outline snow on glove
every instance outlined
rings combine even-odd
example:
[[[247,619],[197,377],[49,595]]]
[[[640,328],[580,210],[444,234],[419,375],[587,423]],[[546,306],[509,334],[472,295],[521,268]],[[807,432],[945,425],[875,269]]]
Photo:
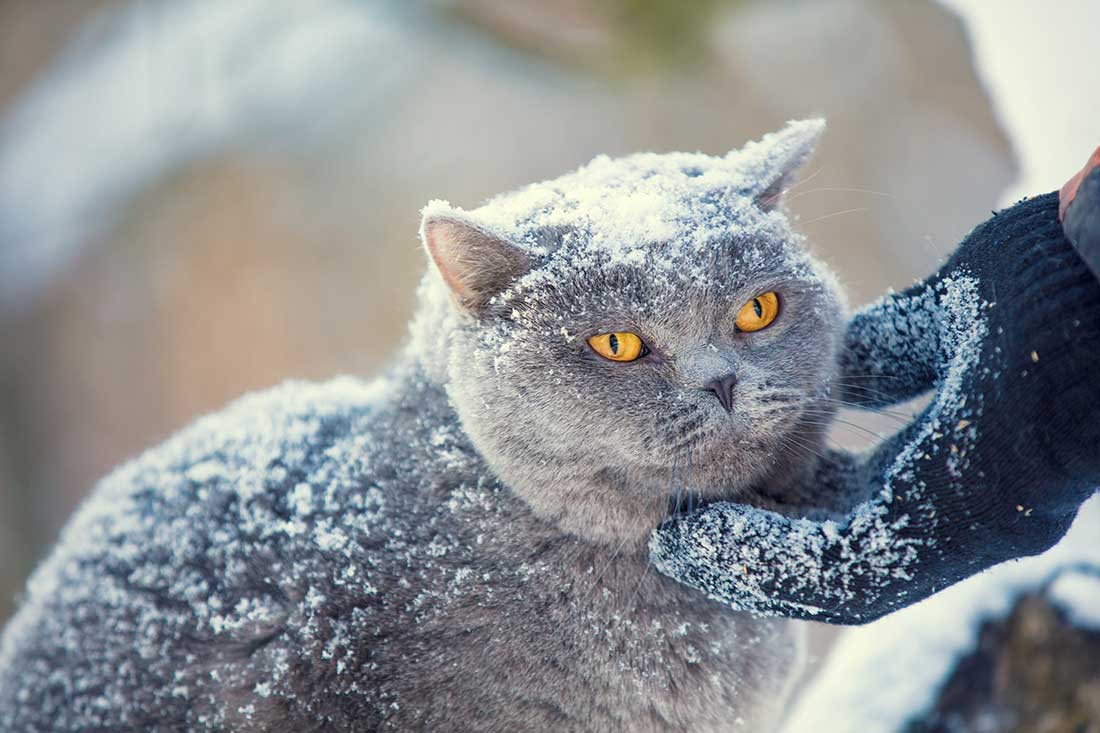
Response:
[[[653,561],[659,570],[741,610],[844,624],[866,623],[1000,562],[1044,551],[1064,535],[1080,506],[1100,485],[1100,282],[1086,265],[1085,240],[1100,248],[1097,231],[1071,233],[1080,253],[1066,240],[1060,220],[1057,193],[1019,202],[976,228],[935,276],[907,291],[886,298],[857,314],[849,328],[843,368],[844,400],[876,406],[935,389],[931,403],[910,425],[863,457],[849,456],[821,474],[822,489],[843,496],[873,496],[838,522],[816,522],[731,503],[714,504],[695,513],[674,518],[656,530],[649,545]],[[1100,188],[1081,185],[1066,215],[1068,222],[1100,210]]]

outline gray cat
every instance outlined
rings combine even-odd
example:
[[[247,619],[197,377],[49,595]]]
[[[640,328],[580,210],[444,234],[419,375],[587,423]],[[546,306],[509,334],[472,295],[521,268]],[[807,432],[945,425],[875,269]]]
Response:
[[[822,122],[805,120],[721,158],[686,153],[598,159],[572,174],[501,196],[468,213],[437,201],[426,207],[420,236],[433,263],[421,286],[410,346],[388,376],[368,385],[346,378],[320,385],[295,383],[242,399],[108,476],[70,523],[50,558],[33,575],[23,606],[4,633],[0,655],[0,727],[3,731],[172,730],[768,730],[776,723],[801,654],[797,625],[739,614],[650,569],[646,541],[663,517],[698,501],[732,498],[783,507],[821,500],[808,492],[832,410],[828,396],[846,314],[835,281],[806,252],[775,203],[823,129]]]

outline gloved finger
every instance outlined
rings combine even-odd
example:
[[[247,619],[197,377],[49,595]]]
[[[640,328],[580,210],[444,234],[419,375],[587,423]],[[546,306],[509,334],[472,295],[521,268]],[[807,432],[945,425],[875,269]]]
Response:
[[[921,282],[900,293],[890,294],[874,302],[855,314],[847,329],[840,359],[840,373],[837,384],[841,400],[855,407],[875,408],[908,400],[932,388],[938,376],[939,353],[939,336],[932,315],[937,307],[935,287],[932,283]]]
[[[914,543],[901,537],[904,526],[883,507],[874,503],[862,506],[846,525],[790,518],[768,511],[730,503],[718,503],[693,514],[672,519],[653,532],[650,544],[651,559],[659,571],[738,609],[763,614],[840,623],[863,623],[881,615],[894,606],[878,602],[882,595],[901,599],[895,587],[917,559]]]
[[[823,538],[810,531],[806,537],[791,538],[790,520],[780,515],[742,505],[720,502],[692,514],[672,518],[654,531],[649,545],[651,560],[659,571],[739,610],[761,614],[813,618],[820,615],[821,609],[813,604],[792,600],[804,586],[792,591],[781,581],[792,580],[773,561],[802,552],[803,548],[820,544]],[[812,599],[818,594],[814,589],[806,594]]]

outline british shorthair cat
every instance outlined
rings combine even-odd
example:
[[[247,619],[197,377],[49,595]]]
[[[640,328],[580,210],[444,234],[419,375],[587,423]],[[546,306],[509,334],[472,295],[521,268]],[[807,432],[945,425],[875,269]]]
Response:
[[[801,498],[823,443],[846,307],[834,279],[805,250],[777,201],[824,128],[813,120],[797,122],[727,155],[649,154],[597,159],[571,174],[500,196],[468,212],[437,201],[426,206],[420,235],[429,259],[409,346],[386,376],[368,384],[347,377],[324,384],[293,383],[248,397],[204,419],[107,477],[66,528],[55,550],[33,576],[22,608],[5,630],[0,649],[0,729],[14,731],[160,730],[763,731],[775,725],[800,659],[799,629],[793,622],[742,615],[655,572],[647,561],[646,540],[666,515],[697,501]]]

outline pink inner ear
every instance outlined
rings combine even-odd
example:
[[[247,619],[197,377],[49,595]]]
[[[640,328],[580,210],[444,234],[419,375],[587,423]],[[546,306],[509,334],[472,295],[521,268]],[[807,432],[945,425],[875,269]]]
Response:
[[[471,295],[469,286],[458,275],[457,259],[462,255],[458,250],[461,237],[459,233],[460,225],[446,220],[425,221],[424,229],[426,246],[444,281],[460,300],[466,300]]]
[[[509,286],[518,277],[529,269],[530,263],[526,254],[514,245],[463,221],[444,218],[433,218],[425,221],[423,227],[424,244],[445,282],[461,305],[467,309],[479,310],[494,296]]]
[[[785,192],[791,181],[791,177],[785,175],[770,185],[762,192],[755,199],[758,206],[765,211],[770,211],[776,208],[779,204]]]
[[[770,187],[757,198],[757,204],[762,208],[766,210],[772,210],[778,203],[785,190],[781,187],[774,189]]]

